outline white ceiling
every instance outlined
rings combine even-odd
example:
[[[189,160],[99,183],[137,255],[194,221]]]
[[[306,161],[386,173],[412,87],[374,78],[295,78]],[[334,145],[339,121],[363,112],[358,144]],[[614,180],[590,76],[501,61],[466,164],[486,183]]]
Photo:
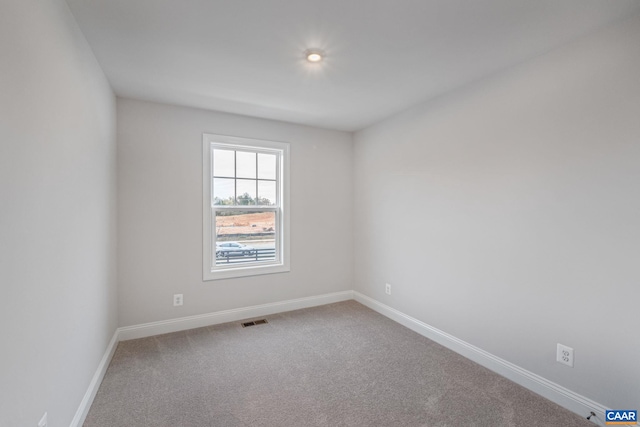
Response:
[[[417,103],[538,55],[627,16],[640,12],[640,0],[66,0],[69,5],[115,91],[120,96],[209,109],[348,131],[358,130]],[[303,58],[303,51],[312,46],[326,51],[326,60],[320,64],[308,64]]]

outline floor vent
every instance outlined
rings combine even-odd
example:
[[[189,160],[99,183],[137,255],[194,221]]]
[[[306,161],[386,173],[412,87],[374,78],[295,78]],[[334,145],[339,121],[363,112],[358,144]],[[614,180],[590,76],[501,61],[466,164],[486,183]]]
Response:
[[[242,324],[242,327],[247,327],[257,325],[264,324],[268,323],[266,319],[262,319],[253,321],[247,322],[240,323]]]

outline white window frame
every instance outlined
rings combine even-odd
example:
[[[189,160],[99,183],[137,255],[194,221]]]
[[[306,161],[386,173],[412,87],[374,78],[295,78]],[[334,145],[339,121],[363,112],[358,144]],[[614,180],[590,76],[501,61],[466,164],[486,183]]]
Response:
[[[290,245],[289,153],[289,143],[203,133],[203,281],[241,277],[286,272],[290,271]],[[277,187],[279,203],[276,207],[276,254],[275,261],[223,266],[217,266],[215,255],[216,236],[214,232],[215,210],[226,209],[237,209],[247,211],[263,211],[266,207],[254,206],[223,207],[213,204],[212,172],[213,166],[213,148],[218,148],[272,153],[278,155],[279,159],[278,164]]]

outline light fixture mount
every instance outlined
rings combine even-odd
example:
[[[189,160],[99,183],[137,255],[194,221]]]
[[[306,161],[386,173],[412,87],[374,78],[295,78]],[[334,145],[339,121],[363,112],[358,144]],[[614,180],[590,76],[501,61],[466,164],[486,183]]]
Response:
[[[322,61],[324,57],[325,56],[323,51],[319,49],[307,49],[304,53],[306,60],[312,63],[317,63]]]

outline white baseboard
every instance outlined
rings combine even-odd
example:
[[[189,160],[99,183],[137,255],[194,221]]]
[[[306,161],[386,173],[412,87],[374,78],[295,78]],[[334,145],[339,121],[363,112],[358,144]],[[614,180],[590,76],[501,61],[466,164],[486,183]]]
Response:
[[[84,422],[102,381],[116,349],[119,339],[119,332],[117,329],[113,335],[102,358],[85,394],[75,415],[71,422],[70,427],[81,427]]]
[[[354,291],[354,299],[360,303],[416,332],[493,371],[530,390],[579,415],[585,417],[592,411],[597,415],[590,419],[597,424],[604,425],[606,407],[542,377],[498,357],[399,311],[358,292]]]
[[[81,427],[86,417],[111,360],[119,341],[146,337],[246,319],[354,299],[360,303],[412,330],[499,374],[581,416],[585,416],[592,411],[597,415],[590,420],[599,425],[604,425],[606,407],[574,392],[470,344],[356,291],[339,292],[247,307],[120,328],[116,331],[108,346],[93,378],[69,427]]]
[[[353,299],[353,291],[345,291],[315,296],[240,308],[186,317],[119,328],[119,338],[123,341],[202,327],[273,314]]]
[[[116,349],[118,341],[140,338],[229,322],[322,305],[353,299],[353,291],[345,291],[315,296],[302,298],[241,308],[150,323],[118,328],[111,339],[76,413],[69,427],[81,427],[84,422]]]

